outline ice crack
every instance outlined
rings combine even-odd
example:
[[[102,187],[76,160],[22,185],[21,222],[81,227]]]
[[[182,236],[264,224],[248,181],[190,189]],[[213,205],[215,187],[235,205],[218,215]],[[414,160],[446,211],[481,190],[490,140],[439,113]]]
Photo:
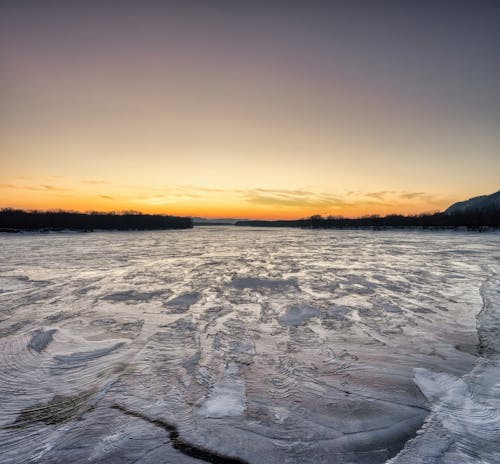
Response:
[[[118,410],[127,415],[141,419],[168,432],[173,448],[190,457],[215,464],[248,464],[248,462],[240,458],[225,455],[215,452],[213,452],[205,448],[194,445],[186,441],[180,437],[177,427],[161,419],[153,419],[140,412],[130,410],[120,405],[114,404],[111,408]]]

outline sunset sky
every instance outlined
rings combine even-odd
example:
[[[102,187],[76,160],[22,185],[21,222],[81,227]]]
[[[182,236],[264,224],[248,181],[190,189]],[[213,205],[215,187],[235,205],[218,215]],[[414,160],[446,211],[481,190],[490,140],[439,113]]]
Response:
[[[317,214],[352,215],[427,212],[441,210],[455,201],[500,189],[500,1],[411,2],[407,1],[256,2],[222,1],[37,1],[1,1],[0,11],[0,207],[115,211],[128,210],[209,217],[294,218]]]

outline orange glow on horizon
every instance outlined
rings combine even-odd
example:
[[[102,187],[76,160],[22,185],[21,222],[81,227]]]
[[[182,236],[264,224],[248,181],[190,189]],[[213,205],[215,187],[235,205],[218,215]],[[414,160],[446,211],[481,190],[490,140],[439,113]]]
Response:
[[[380,191],[354,194],[350,192],[338,195],[319,194],[303,190],[286,190],[256,189],[245,191],[187,187],[168,189],[166,194],[160,194],[161,189],[143,189],[138,193],[132,188],[121,188],[115,194],[113,188],[107,186],[106,194],[94,194],[96,183],[88,183],[80,185],[78,190],[70,188],[71,183],[28,185],[25,181],[23,185],[0,184],[1,202],[0,207],[9,207],[22,209],[55,210],[114,212],[133,211],[144,213],[210,218],[262,219],[266,220],[281,219],[298,219],[318,214],[325,216],[359,217],[369,215],[405,214],[404,215],[434,212],[443,210],[453,202],[464,198],[441,195],[432,195],[416,192]]]

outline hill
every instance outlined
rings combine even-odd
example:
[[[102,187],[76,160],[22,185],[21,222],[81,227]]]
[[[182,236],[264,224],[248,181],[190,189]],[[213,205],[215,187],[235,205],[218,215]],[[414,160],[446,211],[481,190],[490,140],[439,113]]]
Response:
[[[471,198],[467,200],[455,203],[445,210],[443,214],[451,215],[484,211],[482,212],[489,212],[496,211],[500,213],[500,190],[490,195],[485,195]]]

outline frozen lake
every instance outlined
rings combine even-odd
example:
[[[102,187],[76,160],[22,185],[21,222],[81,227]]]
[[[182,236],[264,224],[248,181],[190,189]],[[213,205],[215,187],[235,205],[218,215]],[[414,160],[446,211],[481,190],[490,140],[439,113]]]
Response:
[[[420,463],[492,463],[500,461],[500,235],[492,233],[369,231],[320,231],[223,227],[203,227],[180,231],[0,235],[0,463],[230,463]]]

